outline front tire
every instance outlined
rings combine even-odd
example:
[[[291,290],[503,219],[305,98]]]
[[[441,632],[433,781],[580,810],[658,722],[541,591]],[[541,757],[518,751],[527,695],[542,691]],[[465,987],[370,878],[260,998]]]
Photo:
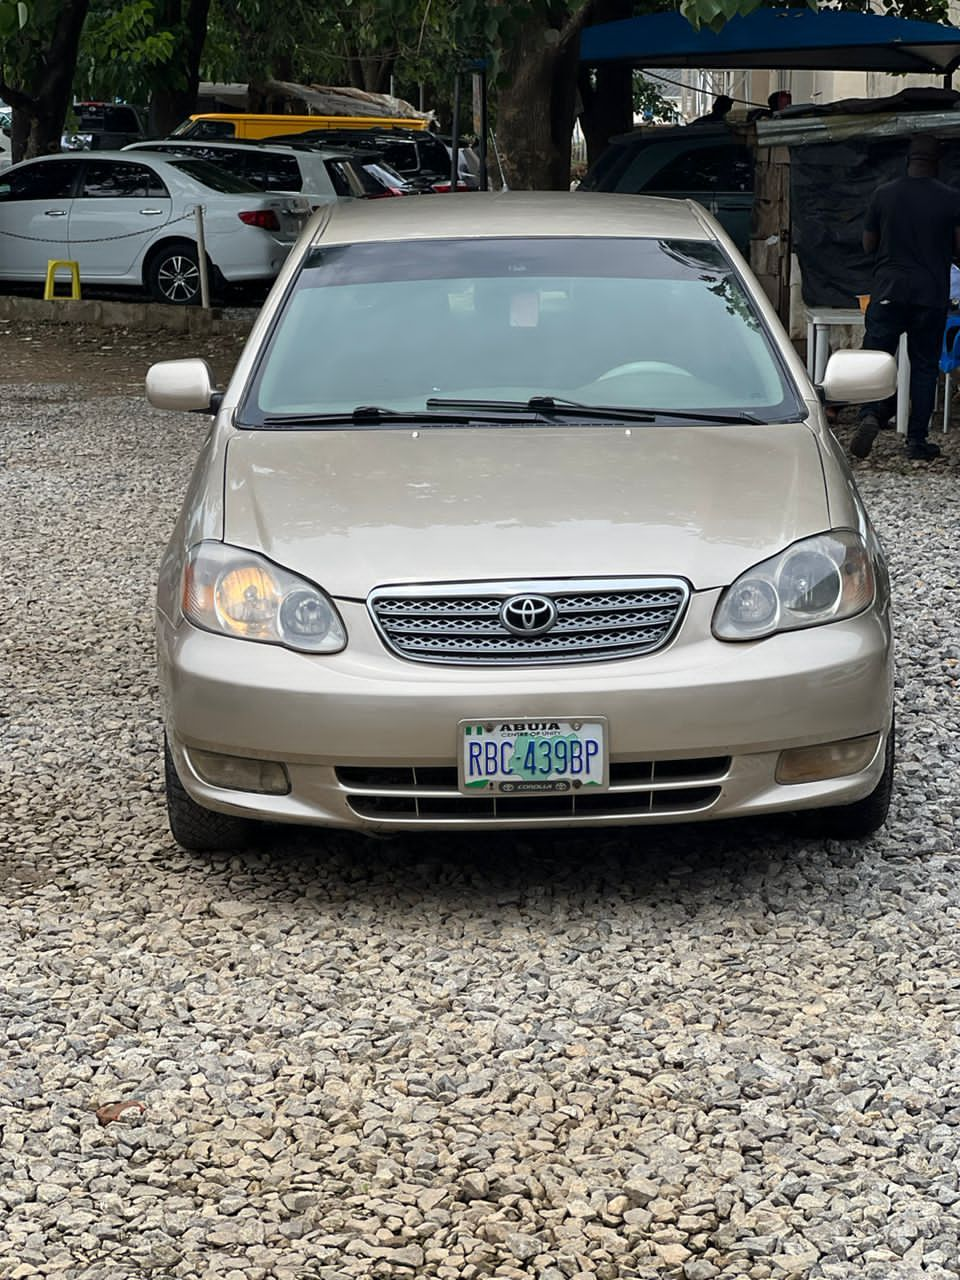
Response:
[[[888,815],[892,795],[895,758],[895,724],[892,719],[886,743],[883,772],[875,789],[867,797],[848,805],[832,807],[804,814],[805,825],[810,834],[820,837],[841,840],[858,840],[866,838],[878,831],[884,824]]]
[[[152,297],[156,301],[173,305],[197,306],[201,301],[201,290],[199,258],[196,246],[189,242],[176,242],[162,247],[151,256],[145,269],[145,282]]]
[[[177,773],[169,743],[164,735],[164,765],[166,800],[169,827],[174,838],[182,848],[195,852],[220,852],[255,847],[263,836],[263,825],[255,820],[224,814],[203,808],[189,796]]]

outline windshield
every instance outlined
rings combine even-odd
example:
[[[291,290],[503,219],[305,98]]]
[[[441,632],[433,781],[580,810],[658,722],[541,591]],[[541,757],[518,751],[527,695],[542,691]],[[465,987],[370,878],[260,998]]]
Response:
[[[208,140],[212,139],[233,138],[235,134],[235,125],[232,121],[210,120],[188,118],[175,128],[168,136],[189,139]]]
[[[517,402],[546,397],[592,406],[752,415],[767,420],[796,420],[800,410],[796,393],[732,266],[713,243],[678,240],[547,237],[366,243],[313,248],[286,299],[239,417],[240,425],[263,425],[268,418],[349,414],[361,405],[399,413],[422,412],[427,422],[437,400]]]

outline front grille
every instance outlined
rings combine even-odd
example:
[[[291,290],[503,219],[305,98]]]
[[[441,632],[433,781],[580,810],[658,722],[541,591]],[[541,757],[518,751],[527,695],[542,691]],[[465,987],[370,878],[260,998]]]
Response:
[[[720,797],[721,783],[731,767],[730,756],[614,763],[610,764],[610,786],[608,791],[525,796],[490,796],[462,795],[459,791],[456,766],[337,767],[336,777],[354,814],[371,820],[405,822],[548,819],[592,820],[642,818],[691,814],[707,809]]]
[[[689,586],[681,579],[600,579],[588,581],[566,581],[458,584],[376,589],[369,597],[368,606],[379,633],[391,651],[409,660],[442,664],[494,665],[539,664],[603,661],[649,654],[661,649],[675,633],[689,597]],[[525,594],[545,598],[556,607],[556,619],[547,631],[538,635],[514,634],[504,623],[500,614],[506,601]]]

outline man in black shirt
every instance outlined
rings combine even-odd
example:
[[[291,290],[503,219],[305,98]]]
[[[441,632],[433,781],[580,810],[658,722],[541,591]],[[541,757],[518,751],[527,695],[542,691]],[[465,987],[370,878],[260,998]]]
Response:
[[[926,439],[936,397],[936,383],[949,297],[950,268],[953,257],[960,252],[960,191],[938,181],[939,149],[936,139],[926,134],[913,137],[908,154],[907,176],[878,187],[869,204],[864,224],[863,248],[874,260],[873,285],[865,319],[864,348],[896,354],[901,335],[906,333],[910,368],[910,411],[908,423],[907,454],[909,458],[929,462],[940,455],[940,447]],[[849,448],[856,458],[866,458],[890,406],[871,403],[861,408],[860,425]]]
[[[719,95],[715,99],[710,112],[695,119],[691,124],[697,124],[726,123],[726,117],[732,109],[734,104],[733,99],[726,95]]]

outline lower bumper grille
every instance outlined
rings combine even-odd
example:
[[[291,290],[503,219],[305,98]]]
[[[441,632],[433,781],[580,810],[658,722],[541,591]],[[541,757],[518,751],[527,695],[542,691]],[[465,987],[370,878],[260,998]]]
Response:
[[[459,793],[456,767],[338,767],[335,773],[353,813],[370,820],[406,822],[551,819],[592,820],[691,814],[707,809],[717,801],[731,762],[729,756],[610,764],[610,790],[600,793],[521,796],[469,796]]]

